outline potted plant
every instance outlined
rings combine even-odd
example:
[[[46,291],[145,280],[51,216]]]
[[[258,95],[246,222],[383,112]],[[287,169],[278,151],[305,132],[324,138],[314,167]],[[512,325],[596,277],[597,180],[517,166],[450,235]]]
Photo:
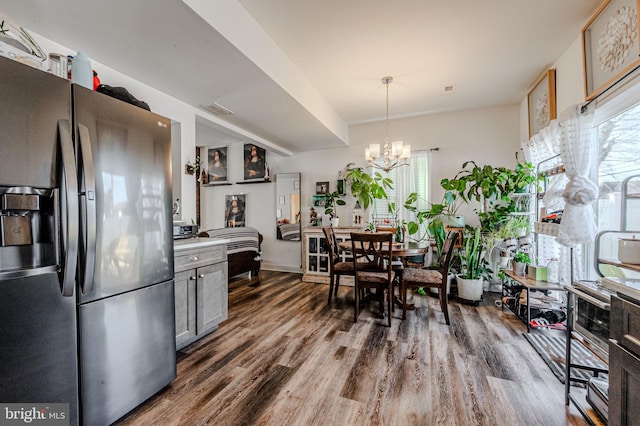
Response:
[[[483,292],[483,280],[491,271],[487,266],[486,260],[484,258],[484,244],[480,228],[475,228],[467,226],[464,233],[463,248],[459,253],[459,257],[461,262],[461,273],[457,276],[458,292],[458,297],[465,300],[475,302],[481,300]]]
[[[531,263],[530,257],[527,253],[519,251],[515,255],[512,261],[512,269],[514,274],[521,276],[525,275],[526,271],[526,266]]]
[[[380,172],[376,172],[371,176],[361,168],[354,168],[349,170],[345,173],[345,177],[350,184],[351,194],[357,199],[361,206],[365,209],[374,204],[376,199],[388,199],[387,189],[393,189],[393,181],[387,177],[383,177]]]
[[[525,191],[533,183],[538,181],[542,178],[536,175],[533,164],[528,162],[520,162],[516,152],[516,167],[512,169],[505,167],[497,167],[489,165],[479,166],[473,161],[468,161],[462,164],[462,170],[452,179],[442,179],[441,184],[445,189],[457,192],[466,203],[472,200],[480,201],[489,200],[495,198],[510,204],[513,200],[509,197],[515,193]]]
[[[455,193],[451,191],[446,191],[440,203],[430,203],[427,201],[419,198],[417,193],[411,193],[408,197],[404,204],[405,210],[415,213],[415,220],[406,222],[408,235],[412,235],[419,234],[413,240],[420,241],[430,234],[433,235],[433,230],[441,225],[444,231],[445,220],[450,226],[457,227],[464,227],[464,217],[458,216],[456,214],[459,207]],[[421,235],[421,227],[425,222],[428,222],[427,230]],[[421,201],[429,207],[425,209],[421,209],[417,206]],[[439,219],[439,222],[433,223],[433,219]],[[430,224],[433,229],[428,229]]]
[[[330,216],[331,226],[335,227],[339,227],[339,218],[337,214],[336,205],[344,205],[347,203],[341,199],[341,195],[338,191],[334,191],[325,195],[325,208],[324,213]]]

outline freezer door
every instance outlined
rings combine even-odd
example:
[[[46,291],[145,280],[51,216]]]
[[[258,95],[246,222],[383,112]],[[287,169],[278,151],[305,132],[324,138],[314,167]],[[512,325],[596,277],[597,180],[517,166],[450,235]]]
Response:
[[[176,376],[175,326],[174,317],[174,293],[173,280],[79,306],[81,409],[83,425],[107,425],[118,419],[170,383]]]
[[[60,186],[56,181],[56,155],[58,136],[58,120],[71,121],[71,96],[70,85],[68,81],[17,62],[0,56],[0,145],[1,149],[0,162],[0,186],[23,186],[46,189],[50,189]]]
[[[54,273],[0,282],[0,403],[63,403],[70,405],[70,425],[78,425],[78,391],[75,299],[61,296],[58,276]]]
[[[73,84],[75,141],[79,167],[81,218],[80,303],[84,303],[168,280],[173,278],[173,258],[171,188],[171,137],[170,120],[124,102]]]

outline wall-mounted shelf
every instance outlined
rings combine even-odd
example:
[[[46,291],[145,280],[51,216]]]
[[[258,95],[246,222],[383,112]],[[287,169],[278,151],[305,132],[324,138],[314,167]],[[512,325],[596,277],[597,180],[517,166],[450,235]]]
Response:
[[[232,183],[228,182],[221,182],[217,183],[212,183],[202,184],[202,186],[207,187],[219,186],[223,186],[232,185]]]
[[[269,180],[256,180],[254,181],[239,181],[235,183],[238,184],[256,184],[267,183],[271,183],[271,181]]]

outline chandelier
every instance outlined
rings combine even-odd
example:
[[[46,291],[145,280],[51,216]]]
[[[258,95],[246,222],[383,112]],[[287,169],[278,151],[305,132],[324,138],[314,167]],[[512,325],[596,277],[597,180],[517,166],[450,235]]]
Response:
[[[397,167],[408,164],[408,160],[410,156],[410,145],[406,145],[401,141],[395,141],[390,144],[389,139],[389,84],[393,82],[393,77],[389,76],[384,76],[381,81],[386,85],[386,127],[384,143],[382,152],[383,158],[383,165],[375,162],[381,155],[380,144],[370,144],[365,150],[365,157],[369,165],[383,170],[387,172]]]

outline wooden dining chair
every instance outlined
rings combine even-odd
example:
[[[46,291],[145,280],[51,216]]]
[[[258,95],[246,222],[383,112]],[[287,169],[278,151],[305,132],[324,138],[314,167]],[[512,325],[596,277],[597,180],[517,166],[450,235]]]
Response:
[[[365,289],[375,289],[378,297],[380,313],[384,316],[384,310],[385,291],[387,295],[388,326],[391,326],[394,271],[390,262],[392,251],[392,233],[382,232],[384,233],[351,233],[352,252],[354,256],[353,264],[355,273],[355,303],[354,322],[356,322],[359,314],[361,291]]]
[[[437,288],[442,311],[444,315],[446,324],[450,324],[448,312],[448,298],[446,290],[447,277],[455,245],[458,235],[457,231],[450,231],[445,240],[441,256],[438,260],[439,270],[427,269],[406,268],[403,273],[403,277],[401,285],[401,296],[403,308],[402,318],[406,320],[406,308],[407,304],[406,300],[407,292],[409,288],[413,289],[422,287],[433,288]]]
[[[329,262],[330,284],[328,298],[328,303],[331,303],[332,295],[337,296],[340,279],[340,276],[355,276],[353,262],[349,261],[348,262],[342,261],[339,255],[339,250],[333,227],[324,227],[323,230],[325,237],[326,248],[329,255]]]
[[[401,282],[403,277],[404,265],[403,260],[399,257],[392,257],[392,268],[395,273],[395,278],[394,283],[398,288],[399,293],[401,289]],[[376,232],[390,232],[393,236],[397,235],[397,227],[376,227]]]

